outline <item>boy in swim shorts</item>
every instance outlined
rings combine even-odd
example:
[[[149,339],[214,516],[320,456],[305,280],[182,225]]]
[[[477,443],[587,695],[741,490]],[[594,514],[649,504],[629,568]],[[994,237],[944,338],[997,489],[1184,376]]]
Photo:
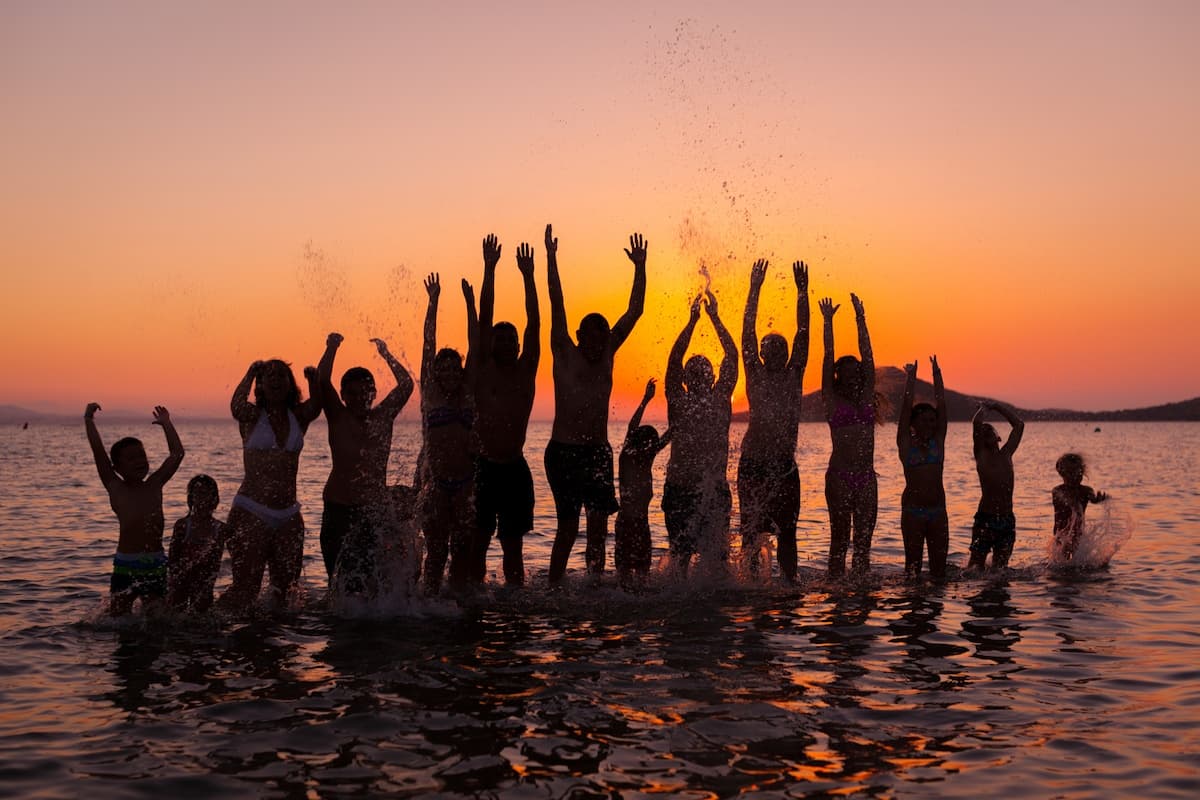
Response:
[[[1021,441],[1024,425],[1010,405],[990,401],[981,404],[972,420],[974,453],[982,494],[974,521],[968,570],[981,570],[985,568],[988,555],[992,554],[992,569],[999,570],[1006,568],[1014,547],[1016,526],[1012,500],[1014,485],[1013,455]],[[991,424],[983,422],[983,418],[989,410],[994,410],[1009,422],[1012,431],[1002,447],[999,435]]]

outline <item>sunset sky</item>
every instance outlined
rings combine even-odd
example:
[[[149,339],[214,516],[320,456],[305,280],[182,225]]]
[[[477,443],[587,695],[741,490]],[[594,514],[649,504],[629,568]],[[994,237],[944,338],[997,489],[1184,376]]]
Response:
[[[836,329],[839,355],[854,348],[850,291],[863,297],[880,366],[939,356],[949,387],[1033,407],[1103,409],[1152,405],[1200,395],[1200,150],[1200,5],[1191,2],[929,3],[67,3],[18,0],[0,5],[0,96],[5,114],[0,164],[0,258],[4,276],[0,403],[80,412],[87,401],[131,409],[165,403],[177,414],[226,414],[229,394],[252,360],[279,355],[299,368],[316,362],[332,329],[347,336],[337,372],[359,363],[385,372],[367,339],[381,335],[416,370],[427,271],[442,277],[441,343],[465,346],[459,278],[481,279],[480,239],[493,231],[503,243],[496,318],[524,322],[514,254],[521,240],[534,244],[545,334],[549,326],[542,230],[554,222],[571,329],[593,309],[615,320],[625,308],[633,270],[622,251],[635,230],[649,239],[647,310],[618,359],[616,402],[621,410],[663,366],[707,263],[725,323],[738,335],[752,260],[771,259],[758,330],[795,332],[790,262],[807,260],[812,274],[813,335],[806,390],[820,383],[820,318],[815,299],[828,295],[843,303]],[[549,348],[543,356],[536,416],[552,414]],[[694,347],[716,358],[720,352],[704,321]]]

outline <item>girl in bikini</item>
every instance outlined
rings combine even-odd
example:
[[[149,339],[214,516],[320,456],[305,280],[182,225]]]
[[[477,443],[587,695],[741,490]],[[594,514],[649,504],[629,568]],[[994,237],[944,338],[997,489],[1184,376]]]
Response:
[[[296,491],[299,458],[308,425],[321,413],[315,385],[317,370],[311,366],[304,370],[310,384],[310,398],[302,403],[299,389],[289,364],[278,359],[254,362],[234,391],[230,410],[238,422],[243,444],[245,478],[232,502],[227,524],[227,545],[231,558],[232,584],[218,601],[223,608],[243,609],[256,600],[261,589],[264,569],[269,569],[272,602],[284,601],[299,583],[303,552],[304,524]],[[248,398],[253,384],[255,398],[252,404]]]
[[[859,574],[868,571],[870,550],[877,510],[877,486],[873,463],[875,436],[874,427],[879,421],[875,391],[875,369],[863,305],[857,295],[850,294],[855,311],[861,360],[850,355],[834,360],[833,317],[840,306],[825,297],[819,304],[823,319],[824,354],[822,376],[822,400],[832,439],[832,450],[826,477],[826,498],[830,516],[831,538],[828,565],[829,575],[839,576],[845,573],[845,561],[853,533],[852,572]]]
[[[943,480],[944,454],[947,420],[943,379],[936,357],[931,357],[935,404],[921,403],[913,404],[918,363],[906,364],[906,383],[898,421],[897,444],[906,482],[902,498],[901,528],[905,553],[905,570],[910,579],[920,575],[924,548],[928,547],[931,576],[936,580],[944,580],[948,545],[948,521]]]
[[[425,323],[420,377],[423,438],[420,471],[422,522],[426,544],[426,555],[423,574],[426,593],[435,594],[439,591],[448,559],[450,564],[449,581],[452,587],[463,588],[469,580],[471,545],[474,526],[474,399],[470,389],[478,325],[473,289],[465,279],[461,282],[468,312],[468,353],[465,366],[459,352],[450,348],[436,349],[436,328],[440,283],[439,275],[432,273],[423,282],[429,297]]]

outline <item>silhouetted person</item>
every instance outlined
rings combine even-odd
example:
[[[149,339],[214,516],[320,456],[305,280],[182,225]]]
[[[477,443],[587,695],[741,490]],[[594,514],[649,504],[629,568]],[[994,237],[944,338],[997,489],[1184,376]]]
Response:
[[[1091,486],[1083,485],[1082,481],[1086,474],[1086,466],[1082,455],[1067,452],[1056,461],[1056,470],[1064,481],[1052,490],[1052,499],[1054,514],[1054,554],[1057,561],[1068,563],[1073,559],[1084,531],[1084,519],[1088,503],[1101,503],[1109,499],[1105,493],[1095,491]]]
[[[792,266],[797,293],[796,314],[797,328],[789,358],[787,341],[781,334],[771,332],[758,341],[756,322],[760,295],[768,264],[767,260],[758,260],[753,264],[742,329],[742,355],[746,376],[746,391],[749,404],[749,424],[742,440],[737,477],[743,557],[753,575],[759,571],[760,534],[775,531],[780,572],[787,581],[795,581],[797,569],[796,526],[800,502],[800,482],[795,453],[801,410],[803,378],[808,359],[810,319],[807,266],[800,260]]]
[[[613,458],[607,432],[615,353],[628,337],[643,311],[646,286],[645,264],[648,245],[638,233],[631,236],[626,255],[634,265],[634,279],[627,310],[612,328],[601,314],[593,313],[584,316],[576,333],[578,345],[569,334],[561,281],[557,263],[557,240],[548,224],[545,233],[548,285],[551,308],[551,345],[555,399],[555,413],[551,439],[545,451],[545,472],[555,500],[557,524],[548,577],[552,585],[561,582],[578,532],[580,508],[587,511],[587,542],[585,557],[589,573],[600,574],[604,567],[608,516],[618,509],[613,478]]]
[[[476,346],[474,340],[470,342],[465,366],[459,351],[449,348],[436,349],[437,306],[440,293],[440,280],[438,274],[429,274],[424,283],[429,299],[424,329],[421,369],[421,406],[423,425],[423,444],[421,458],[422,527],[425,533],[426,555],[423,572],[425,590],[431,594],[439,591],[448,558],[450,562],[449,580],[452,587],[461,588],[466,584],[469,573],[470,550],[475,521],[474,503],[474,400],[471,393]],[[462,286],[468,310],[468,331],[472,339],[479,323],[474,318],[474,295],[469,283],[463,279]]]
[[[479,298],[478,358],[475,391],[479,454],[476,461],[475,484],[477,521],[471,556],[470,580],[482,584],[486,571],[486,555],[493,534],[498,530],[506,585],[515,586],[524,584],[523,536],[533,528],[534,490],[531,472],[523,453],[535,392],[535,382],[540,356],[540,316],[534,276],[534,250],[526,243],[520,244],[515,259],[523,280],[526,317],[523,343],[518,339],[516,326],[508,322],[493,323],[496,267],[501,255],[501,247],[493,234],[483,241],[484,275]]]
[[[875,394],[875,369],[863,305],[856,295],[851,294],[857,325],[860,359],[848,355],[834,360],[833,318],[840,305],[835,306],[829,298],[822,299],[819,305],[823,318],[824,353],[822,375],[822,397],[825,415],[831,431],[832,447],[826,478],[826,498],[830,517],[831,537],[828,570],[831,575],[839,576],[845,573],[845,558],[853,537],[852,572],[865,573],[869,568],[870,551],[877,511],[877,482],[873,464],[876,424],[879,417]]]
[[[943,376],[934,355],[931,359],[934,390],[934,406],[924,402],[913,405],[918,365],[915,361],[906,365],[906,383],[898,420],[897,445],[906,481],[901,501],[901,528],[905,554],[905,571],[912,579],[920,575],[924,548],[928,547],[930,572],[934,579],[941,580],[945,577],[949,532],[943,477],[947,416]]]
[[[723,349],[723,358],[715,381],[712,363],[703,355],[693,355],[684,366],[683,359],[700,315],[701,296],[697,296],[691,306],[689,318],[670,351],[665,378],[665,391],[672,442],[663,491],[662,502],[673,566],[686,576],[693,555],[723,563],[727,555],[729,522],[732,504],[727,475],[730,424],[732,416],[731,396],[738,378],[738,351],[735,342],[719,317],[716,298],[709,290],[706,295],[705,308]]]
[[[96,403],[89,403],[84,412],[85,429],[97,470],[119,524],[119,535],[110,582],[109,612],[114,615],[129,614],[136,598],[141,598],[145,609],[154,610],[165,599],[168,589],[167,559],[162,547],[164,520],[162,497],[163,486],[177,471],[184,457],[184,449],[166,407],[155,406],[152,423],[162,426],[170,454],[156,471],[151,474],[144,446],[137,438],[126,437],[119,440],[106,452],[93,416],[101,407]]]
[[[626,589],[635,588],[645,580],[651,567],[651,536],[648,517],[648,509],[653,493],[652,484],[653,466],[656,455],[670,442],[671,432],[669,428],[660,437],[653,426],[642,424],[642,416],[655,391],[655,382],[652,377],[647,383],[643,398],[630,420],[619,458],[619,484],[620,506],[614,527],[615,539],[614,558],[621,585]]]
[[[994,402],[984,402],[973,416],[973,448],[982,494],[974,520],[968,569],[984,569],[988,553],[993,554],[992,569],[1002,569],[1007,566],[1015,543],[1016,524],[1012,501],[1014,486],[1013,456],[1022,439],[1024,424],[1010,405]],[[994,410],[1010,423],[1011,433],[1002,447],[999,435],[992,425],[983,421],[988,410]]]
[[[214,518],[214,513],[219,503],[219,490],[216,481],[210,475],[200,474],[189,480],[187,487],[188,514],[174,524],[168,555],[168,603],[177,610],[204,612],[212,606],[214,598],[213,592],[226,542],[227,531],[224,523]]]
[[[300,392],[289,364],[278,359],[254,362],[234,391],[231,401],[231,413],[238,422],[243,445],[244,479],[231,504],[228,520],[227,545],[231,557],[232,583],[218,601],[223,608],[244,609],[259,597],[265,567],[270,569],[271,602],[283,602],[296,587],[301,574],[305,528],[296,489],[299,459],[308,425],[320,415],[316,368],[305,368],[311,397],[301,403]],[[255,402],[248,400],[253,385]]]
[[[326,415],[332,467],[323,492],[324,507],[320,536],[321,549],[328,578],[332,580],[336,567],[346,577],[345,588],[352,593],[365,591],[365,579],[373,573],[379,533],[391,518],[391,494],[386,484],[387,469],[392,443],[394,421],[411,395],[414,383],[407,370],[390,352],[384,339],[371,339],[397,383],[378,405],[374,405],[377,390],[373,374],[366,367],[355,366],[342,375],[340,397],[332,385],[333,364],[344,337],[338,333],[329,333],[325,354],[317,366],[322,407]]]

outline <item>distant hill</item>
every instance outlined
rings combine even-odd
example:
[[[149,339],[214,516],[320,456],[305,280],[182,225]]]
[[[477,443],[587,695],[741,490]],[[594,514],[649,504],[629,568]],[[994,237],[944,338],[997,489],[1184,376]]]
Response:
[[[1027,421],[1200,421],[1200,396],[1189,400],[1145,408],[1090,412],[1061,409],[1017,409],[1020,416]],[[876,388],[889,403],[887,419],[894,422],[901,403],[906,376],[902,369],[894,367],[878,367],[876,371]],[[981,401],[998,399],[963,394],[946,387],[946,399],[949,421],[970,421]],[[802,405],[802,422],[818,422],[824,420],[820,391],[815,391],[804,395]],[[933,388],[931,383],[918,378],[915,393],[917,402],[924,401],[932,402]],[[740,412],[734,415],[735,420],[746,421],[749,412]]]

